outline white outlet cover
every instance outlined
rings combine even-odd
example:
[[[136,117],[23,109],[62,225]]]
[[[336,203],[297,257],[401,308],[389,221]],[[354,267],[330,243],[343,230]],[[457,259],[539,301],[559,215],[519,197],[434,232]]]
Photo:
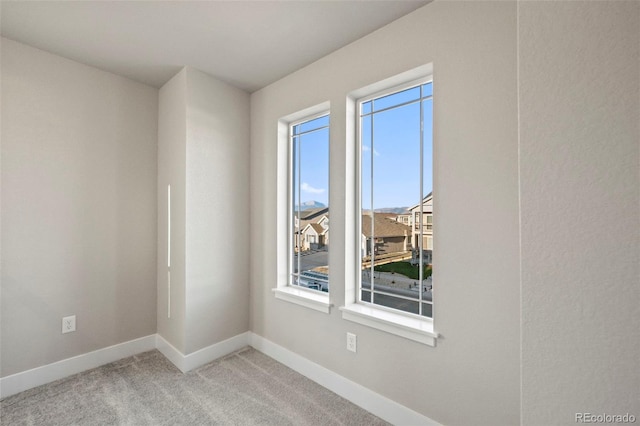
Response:
[[[76,316],[74,315],[72,316],[63,317],[62,322],[62,332],[63,334],[76,331]]]
[[[347,333],[347,350],[353,352],[357,352],[357,337],[355,334],[351,333]]]

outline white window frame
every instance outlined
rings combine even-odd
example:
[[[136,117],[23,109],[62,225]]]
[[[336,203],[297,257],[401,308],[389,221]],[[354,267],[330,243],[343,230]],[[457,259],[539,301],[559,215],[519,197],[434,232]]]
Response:
[[[346,156],[347,164],[354,164],[354,173],[347,175],[345,193],[346,221],[345,232],[347,236],[352,235],[352,238],[346,237],[345,256],[347,260],[345,266],[345,305],[340,307],[343,319],[367,326],[431,346],[436,346],[438,334],[435,330],[434,319],[359,301],[361,271],[360,267],[361,225],[361,184],[360,157],[361,153],[359,104],[379,97],[398,92],[416,85],[433,81],[433,64],[428,64],[351,92],[347,99],[347,144]],[[435,125],[434,127],[434,146],[435,144]]]
[[[330,300],[330,293],[321,292],[291,284],[292,258],[292,251],[293,239],[291,233],[295,219],[290,208],[293,202],[291,184],[292,186],[292,157],[290,139],[292,126],[326,115],[330,115],[330,105],[328,101],[288,115],[278,120],[277,151],[277,206],[276,247],[277,251],[276,278],[276,288],[272,289],[277,299],[329,314],[333,305]],[[298,244],[302,245],[302,235],[298,235]],[[331,124],[329,130],[331,140]]]

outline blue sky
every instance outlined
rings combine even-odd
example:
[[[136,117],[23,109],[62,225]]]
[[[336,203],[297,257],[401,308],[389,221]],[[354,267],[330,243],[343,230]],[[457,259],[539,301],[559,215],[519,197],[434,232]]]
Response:
[[[309,201],[317,201],[326,205],[329,205],[329,129],[325,128],[315,132],[304,134],[294,139],[294,178],[298,175],[297,161],[297,150],[298,146],[300,150],[300,161],[302,165],[300,177],[300,188],[294,187],[294,206],[298,204],[298,189],[300,189],[302,203]],[[305,126],[300,126],[300,131],[304,131],[319,125],[324,125],[328,123],[328,117]],[[296,178],[293,182],[297,182]]]
[[[381,112],[373,116],[373,126],[375,139],[371,142],[371,116],[362,117],[362,204],[363,209],[371,209],[371,161],[373,156],[374,209],[389,207],[410,207],[419,203],[421,198],[420,191],[420,103],[415,103],[394,109]],[[428,194],[432,189],[432,101],[427,99],[424,103],[425,124],[423,159],[424,169],[423,178],[423,194]],[[373,144],[373,155],[371,148]]]
[[[421,198],[419,169],[420,163],[420,103],[417,102],[373,114],[374,137],[372,153],[371,128],[372,115],[361,118],[362,134],[362,209],[371,209],[371,163],[373,155],[374,209],[396,207],[410,207],[419,203]],[[301,178],[301,202],[313,200],[328,205],[329,185],[329,149],[328,128],[296,137],[299,143],[302,167]],[[424,128],[424,163],[423,196],[432,191],[432,109],[433,103],[432,99],[423,100]],[[376,100],[373,105],[376,111],[418,98],[421,92],[418,87]],[[328,124],[328,117],[323,117],[296,127],[299,133]],[[294,177],[297,177],[297,146],[294,146]],[[423,86],[425,95],[431,95],[431,83]],[[370,102],[363,105],[363,112],[370,112],[372,106]],[[294,191],[294,205],[298,205],[298,187]]]

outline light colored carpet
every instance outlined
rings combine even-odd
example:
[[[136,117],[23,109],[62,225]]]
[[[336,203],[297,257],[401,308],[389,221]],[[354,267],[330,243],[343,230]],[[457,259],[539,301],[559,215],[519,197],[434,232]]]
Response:
[[[386,425],[387,423],[254,349],[248,347],[183,375],[156,349],[5,398],[0,403],[0,424],[6,425],[241,425]]]

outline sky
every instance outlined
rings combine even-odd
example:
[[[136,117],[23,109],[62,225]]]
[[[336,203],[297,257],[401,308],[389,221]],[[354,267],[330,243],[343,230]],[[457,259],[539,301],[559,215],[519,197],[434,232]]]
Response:
[[[420,103],[416,102],[392,109],[381,111],[386,108],[419,98],[421,90],[417,87],[412,89],[382,98],[363,104],[363,113],[369,113],[373,105],[375,113],[361,118],[362,140],[361,165],[362,189],[362,209],[371,209],[371,169],[373,164],[373,208],[411,207],[418,204],[423,196],[432,191],[432,127],[432,110],[433,102],[431,98],[422,101],[424,122],[423,149],[423,189],[421,195],[420,188]],[[325,128],[320,130],[294,138],[294,178],[298,175],[298,153],[302,167],[300,177],[301,202],[314,200],[329,205],[329,129]],[[296,127],[298,132],[303,132],[329,124],[329,117],[325,116]],[[423,86],[423,96],[431,95],[432,88],[430,83]],[[298,205],[298,188],[295,187],[294,205]],[[371,139],[371,128],[372,120],[375,139]]]
[[[329,129],[325,128],[309,133],[304,133],[300,136],[294,138],[294,206],[298,205],[298,190],[302,202],[316,201],[328,206],[329,200]],[[325,116],[297,127],[300,133],[329,124],[329,117]],[[297,178],[300,170],[299,189]],[[298,169],[298,158],[301,165],[301,170]]]

